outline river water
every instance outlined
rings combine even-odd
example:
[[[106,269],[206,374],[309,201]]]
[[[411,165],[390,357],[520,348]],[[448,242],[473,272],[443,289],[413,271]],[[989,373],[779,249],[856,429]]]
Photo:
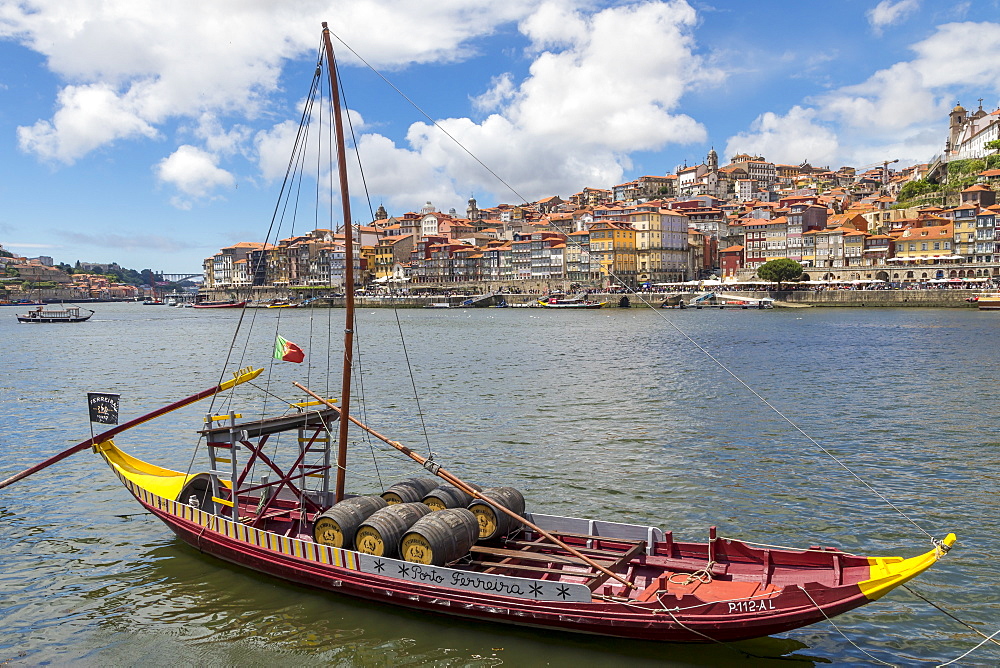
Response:
[[[351,409],[375,428],[425,453],[429,444],[438,462],[472,482],[515,485],[526,494],[529,510],[659,525],[683,540],[704,540],[711,524],[724,536],[788,546],[835,545],[856,553],[912,555],[930,549],[926,534],[958,533],[958,547],[910,587],[987,634],[999,629],[1000,476],[998,314],[960,309],[809,309],[753,311],[615,309],[566,313],[538,309],[360,310],[357,327],[364,396]],[[904,590],[829,622],[774,637],[732,645],[692,646],[637,643],[458,621],[385,608],[300,588],[215,561],[186,546],[141,508],[89,450],[0,491],[0,664],[172,665],[517,666],[874,664],[872,657],[897,665],[928,665],[957,657],[982,639]],[[85,392],[119,391],[123,421],[217,383],[240,312],[97,303],[92,321],[77,325],[17,325],[13,306],[0,310],[1,479],[89,437]],[[229,365],[269,365],[275,332],[308,348],[307,365],[274,364],[268,392],[295,400],[291,380],[327,391],[325,340],[342,338],[341,310],[266,309],[244,313],[256,325]],[[185,470],[207,405],[194,405],[119,436],[119,446],[149,461]],[[420,471],[379,450],[377,470],[369,446],[358,439],[351,491],[366,492]],[[986,645],[958,665],[1000,664],[998,647]],[[856,479],[801,432],[852,469]],[[767,399],[769,409],[733,376]],[[891,501],[898,513],[857,478]]]

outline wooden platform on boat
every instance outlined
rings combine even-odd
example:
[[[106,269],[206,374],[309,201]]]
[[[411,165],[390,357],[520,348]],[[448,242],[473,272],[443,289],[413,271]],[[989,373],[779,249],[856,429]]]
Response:
[[[319,428],[335,423],[339,418],[339,413],[336,409],[327,408],[322,410],[307,411],[280,416],[222,425],[198,431],[212,440],[216,436],[228,436],[233,430],[245,432],[247,438],[255,438],[281,432],[300,429]]]
[[[475,544],[471,549],[473,560],[469,563],[487,573],[501,573],[541,579],[555,579],[565,577],[581,578],[592,592],[609,579],[611,575],[596,570],[585,561],[572,555],[566,550],[542,537],[525,540],[506,539],[501,548]],[[646,552],[646,541],[596,536],[563,532],[551,532],[562,540],[569,539],[592,547],[574,544],[573,548],[611,572],[625,576],[633,560]],[[605,543],[613,544],[602,548]]]

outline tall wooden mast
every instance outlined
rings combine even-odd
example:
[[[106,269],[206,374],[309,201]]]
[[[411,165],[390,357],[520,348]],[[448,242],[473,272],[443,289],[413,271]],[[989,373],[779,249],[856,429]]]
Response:
[[[327,22],[322,22],[323,38],[327,61],[331,92],[331,104],[333,108],[335,135],[343,217],[343,227],[345,239],[345,272],[344,276],[345,312],[344,357],[343,364],[337,463],[335,494],[335,500],[338,502],[344,499],[348,433],[352,367],[353,363],[353,342],[355,310],[353,259],[353,234],[347,171],[345,142],[336,65]]]

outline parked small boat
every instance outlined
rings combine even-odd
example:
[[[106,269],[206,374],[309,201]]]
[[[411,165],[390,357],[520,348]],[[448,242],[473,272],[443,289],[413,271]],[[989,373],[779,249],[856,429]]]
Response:
[[[245,301],[207,301],[193,304],[193,308],[241,308],[245,307],[247,302]]]
[[[599,309],[606,305],[607,302],[598,302],[588,299],[582,295],[578,295],[574,297],[569,297],[559,294],[552,294],[545,297],[538,299],[537,303],[544,308],[557,309]]]
[[[970,302],[975,303],[979,310],[1000,310],[1000,293],[984,293],[968,298]]]
[[[76,306],[69,306],[56,309],[45,309],[44,306],[38,306],[37,308],[25,314],[21,314],[17,315],[18,321],[24,323],[54,323],[83,322],[89,319],[95,312],[88,309],[89,313],[85,315],[81,315],[81,308]]]

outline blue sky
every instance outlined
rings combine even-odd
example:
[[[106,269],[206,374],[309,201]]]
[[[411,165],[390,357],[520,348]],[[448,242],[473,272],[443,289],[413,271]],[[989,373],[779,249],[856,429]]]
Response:
[[[678,165],[699,163],[713,146],[724,164],[736,152],[756,153],[780,163],[863,167],[893,158],[903,165],[928,161],[944,147],[948,112],[955,104],[992,111],[1000,104],[1000,5],[997,0],[939,3],[922,0],[841,0],[837,2],[628,2],[509,0],[489,7],[480,0],[439,0],[431,6],[406,0],[275,1],[202,0],[0,0],[0,244],[13,252],[174,272],[199,270],[203,258],[234,242],[262,240],[273,208],[323,22],[529,201],[551,195],[568,196],[586,186],[606,188],[642,175],[672,173]],[[464,212],[470,195],[483,207],[517,199],[406,103],[341,50],[342,71],[373,206],[384,205],[392,215],[418,210],[429,200],[439,209]],[[355,203],[354,216],[366,223],[368,204]]]

